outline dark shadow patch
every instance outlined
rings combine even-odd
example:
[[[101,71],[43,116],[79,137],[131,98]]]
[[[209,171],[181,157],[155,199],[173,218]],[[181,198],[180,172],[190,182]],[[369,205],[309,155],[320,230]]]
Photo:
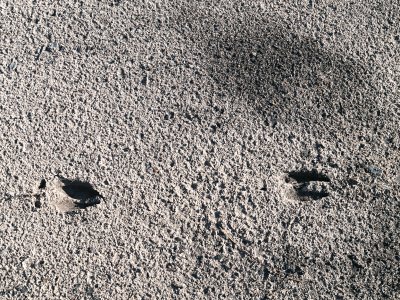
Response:
[[[76,181],[69,181],[68,183],[64,182],[67,185],[63,186],[63,189],[67,194],[69,196],[72,198],[79,200],[84,200],[88,198],[95,197],[100,195],[92,186],[92,185],[86,182]]]
[[[171,283],[171,287],[173,290],[174,294],[178,295],[180,294],[180,290],[184,288],[183,287],[175,283]]]
[[[40,199],[40,195],[35,195],[35,200],[34,204],[35,208],[40,209],[42,206]]]
[[[98,204],[100,204],[100,200],[97,198],[93,199],[95,200],[90,201],[86,200],[81,202],[76,203],[75,206],[78,208],[82,209],[86,209],[87,207],[94,206]]]
[[[42,179],[39,186],[39,189],[45,189],[46,187],[46,180],[44,179]]]
[[[70,180],[59,176],[61,181],[64,185],[62,187],[63,191],[70,197],[74,199],[79,200],[75,204],[77,208],[84,209],[88,207],[96,205],[100,203],[100,199],[103,198],[98,191],[94,189],[90,183],[78,180]]]
[[[212,12],[189,6],[177,18],[182,29],[182,35],[193,50],[190,54],[199,64],[211,80],[216,95],[221,95],[221,101],[228,95],[229,101],[237,101],[250,106],[263,117],[266,124],[275,127],[277,123],[288,123],[306,128],[312,132],[330,134],[329,126],[337,126],[345,121],[348,126],[362,126],[362,121],[375,122],[378,126],[384,119],[382,114],[378,118],[374,112],[381,109],[375,100],[381,94],[371,78],[376,67],[356,59],[345,53],[328,48],[323,40],[303,35],[285,25],[285,21],[273,16],[262,16],[253,13],[255,8],[248,9],[233,6],[232,10],[244,10],[234,14],[238,18],[229,18]]]
[[[350,255],[348,255],[348,257],[350,260],[352,264],[352,268],[357,271],[359,271],[363,269],[363,266],[362,265],[358,263],[358,260],[356,256],[352,254]]]
[[[293,179],[299,183],[301,183],[313,181],[330,182],[330,178],[326,175],[318,172],[318,171],[314,169],[310,171],[306,170],[296,171],[293,171],[288,173],[288,177],[292,178]]]
[[[235,37],[208,41],[210,57],[207,70],[210,76],[224,92],[232,96],[243,99],[262,115],[267,123],[272,125],[277,122],[308,123],[324,120],[323,124],[333,121],[339,117],[355,116],[365,121],[364,113],[368,114],[370,103],[363,101],[363,97],[356,99],[354,91],[365,91],[368,79],[365,74],[369,72],[354,60],[325,52],[321,41],[299,36],[289,31],[281,31],[277,28],[265,28],[264,31],[239,33]],[[363,110],[360,115],[353,112]]]
[[[358,181],[352,178],[349,178],[347,181],[347,182],[350,186],[354,186],[358,184]]]
[[[295,171],[289,172],[286,178],[286,183],[291,183],[296,191],[298,197],[302,200],[318,200],[323,198],[329,196],[327,189],[326,183],[331,182],[330,178],[326,175],[318,172],[318,171],[314,169],[310,171],[306,170]]]

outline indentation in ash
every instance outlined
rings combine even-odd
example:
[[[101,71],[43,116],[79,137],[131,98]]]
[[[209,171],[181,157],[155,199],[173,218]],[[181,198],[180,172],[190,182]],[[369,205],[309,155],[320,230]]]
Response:
[[[85,208],[99,204],[102,197],[98,191],[96,191],[90,183],[78,180],[71,180],[64,178],[60,178],[60,180],[63,184],[62,189],[69,197],[76,200],[75,203],[76,207],[81,208]]]
[[[39,186],[39,189],[45,189],[46,187],[46,180],[44,179],[42,179]]]
[[[38,209],[42,208],[42,204],[41,199],[44,194],[44,191],[46,188],[47,183],[45,179],[42,179],[39,184],[37,193],[32,194],[32,195],[34,199],[34,204],[33,202],[35,209],[34,207],[33,211],[37,211]]]
[[[329,196],[328,187],[326,183],[331,182],[330,178],[326,175],[318,172],[318,171],[314,169],[310,171],[308,170],[292,171],[287,174],[286,182],[291,183],[295,190],[300,200],[318,200],[325,197]]]
[[[313,181],[330,182],[330,178],[328,176],[318,172],[318,171],[314,169],[310,171],[306,170],[294,171],[288,173],[288,177],[292,178],[293,179],[299,183],[301,183]]]
[[[59,175],[57,175],[54,183],[51,188],[50,195],[52,204],[61,212],[70,212],[75,211],[79,209],[85,209],[89,207],[94,206],[100,203],[103,198],[100,194],[89,182],[83,181],[77,179],[73,180],[65,178]]]

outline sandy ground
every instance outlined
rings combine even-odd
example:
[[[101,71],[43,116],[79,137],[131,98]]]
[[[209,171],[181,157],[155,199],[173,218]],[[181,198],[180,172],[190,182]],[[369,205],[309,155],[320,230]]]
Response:
[[[0,13],[0,299],[399,299],[400,108],[400,6],[398,1],[235,1],[44,1],[0,0]]]

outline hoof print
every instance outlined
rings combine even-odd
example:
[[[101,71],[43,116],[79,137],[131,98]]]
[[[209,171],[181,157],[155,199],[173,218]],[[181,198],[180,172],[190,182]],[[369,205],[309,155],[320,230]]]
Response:
[[[306,170],[297,171],[289,172],[287,175],[286,182],[291,183],[296,192],[296,193],[300,200],[306,201],[309,200],[318,200],[325,197],[329,196],[328,188],[326,183],[330,183],[330,179],[327,175],[320,173],[315,169],[310,171]]]
[[[46,187],[46,180],[44,179],[42,179],[39,186],[39,189],[45,189]]]
[[[316,182],[330,182],[330,178],[328,176],[318,172],[318,171],[314,169],[310,171],[305,170],[289,172],[288,177],[294,180],[298,183],[303,183],[315,181]]]
[[[92,206],[99,204],[101,199],[103,198],[98,191],[96,191],[90,183],[78,180],[72,180],[58,176],[55,180],[55,182],[52,189],[53,193],[52,197],[52,202],[53,206],[61,212],[71,212],[76,211],[80,209],[85,209]]]

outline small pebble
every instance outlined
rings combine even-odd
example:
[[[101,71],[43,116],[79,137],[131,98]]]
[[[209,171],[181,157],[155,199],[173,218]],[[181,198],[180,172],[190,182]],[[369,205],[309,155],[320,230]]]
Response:
[[[14,71],[17,67],[17,63],[14,59],[8,66],[8,68],[9,72],[10,72]]]
[[[368,166],[367,169],[367,171],[371,174],[375,176],[380,176],[382,174],[382,170],[378,167],[374,166]]]
[[[58,43],[54,42],[49,43],[46,47],[45,50],[45,51],[50,52],[52,52],[58,48]]]

